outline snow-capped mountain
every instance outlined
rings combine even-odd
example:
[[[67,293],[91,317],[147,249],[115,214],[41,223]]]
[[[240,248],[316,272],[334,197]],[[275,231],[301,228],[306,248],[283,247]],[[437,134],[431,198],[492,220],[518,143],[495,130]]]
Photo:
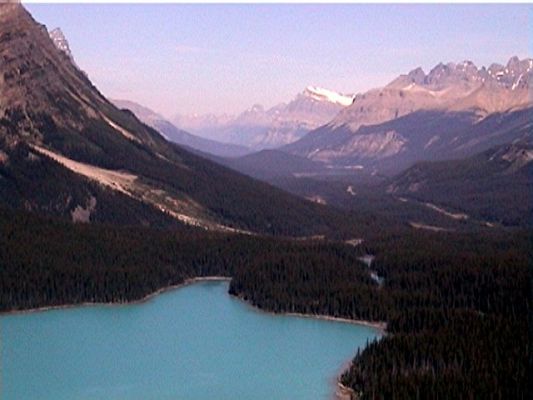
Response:
[[[325,101],[343,106],[347,106],[352,104],[354,98],[351,96],[340,94],[339,93],[322,88],[313,86],[308,86],[304,92],[305,95],[313,99],[320,101]]]
[[[240,114],[232,117],[226,115],[218,117],[212,115],[202,116],[179,116],[174,119],[175,124],[181,128],[202,136],[216,140],[234,143],[257,149],[275,148],[298,140],[308,132],[328,122],[341,110],[352,103],[354,96],[341,94],[330,90],[313,86],[309,86],[288,103],[281,103],[269,109],[257,104]]]
[[[470,127],[496,113],[503,113],[532,106],[529,84],[533,71],[533,60],[512,57],[505,66],[497,64],[479,68],[469,61],[458,63],[438,64],[427,75],[420,67],[400,76],[387,85],[355,96],[352,104],[344,108],[327,124],[309,133],[301,139],[285,147],[286,151],[318,161],[329,163],[370,163],[409,154],[415,148],[422,151],[407,158],[424,159],[424,153],[438,147],[444,150],[453,147],[452,143],[444,144],[444,136],[457,144],[461,138],[450,134]],[[483,141],[479,137],[478,144]]]

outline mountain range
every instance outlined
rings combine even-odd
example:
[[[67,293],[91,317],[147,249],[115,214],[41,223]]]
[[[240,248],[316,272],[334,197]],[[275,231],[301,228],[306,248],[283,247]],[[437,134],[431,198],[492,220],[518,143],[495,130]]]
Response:
[[[530,135],[532,106],[529,84],[533,70],[533,60],[511,57],[505,65],[494,63],[487,67],[478,68],[471,60],[458,63],[439,63],[426,74],[420,67],[398,77],[385,86],[352,96],[348,96],[310,86],[290,102],[266,110],[258,104],[236,117],[210,115],[175,118],[175,124],[198,134],[233,143],[244,144],[253,150],[274,149],[291,155],[282,160],[283,155],[276,151],[270,163],[264,152],[247,155],[242,161],[230,160],[222,163],[252,176],[270,178],[283,175],[322,174],[328,175],[352,171],[362,176],[378,174],[393,175],[419,161],[455,159],[471,156],[516,139]],[[306,158],[316,163],[304,163],[300,158]],[[287,169],[292,164],[296,169]]]
[[[73,63],[70,57],[56,47],[45,26],[38,24],[20,3],[1,3],[0,8],[0,149],[0,200],[2,205],[75,220],[160,226],[185,223],[211,230],[235,232],[300,235],[335,232],[345,219],[339,212],[301,199],[232,171],[168,141],[155,130],[144,124],[131,112],[118,109],[99,92],[86,76]]]
[[[247,154],[245,148],[204,140],[179,129],[153,111],[131,102],[116,101],[117,106],[105,98],[75,64],[67,41],[58,29],[49,35],[45,27],[36,23],[20,4],[7,3],[0,8],[0,55],[3,61],[0,67],[0,188],[2,203],[10,207],[31,210],[76,220],[151,225],[184,223],[209,229],[255,233],[277,233],[297,235],[333,232],[339,227],[353,224],[341,212],[306,201],[232,171],[228,168],[271,182],[281,177],[308,178],[342,175],[341,180],[349,181],[351,176],[365,171],[367,175],[398,174],[420,161],[474,158],[510,143],[529,143],[532,131],[532,109],[528,91],[533,62],[512,57],[505,66],[496,64],[478,69],[473,63],[439,64],[426,75],[420,68],[399,77],[384,87],[354,96],[346,96],[322,89],[308,88],[291,102],[266,110],[257,106],[237,118],[244,127],[263,117],[265,127],[274,120],[284,127],[295,121],[307,130],[332,117],[330,122],[306,134],[300,139],[279,149]],[[305,196],[320,203],[324,196],[319,192]],[[344,185],[342,192],[351,196],[358,190]],[[285,183],[282,188],[298,193]]]
[[[339,112],[353,102],[353,96],[345,95],[329,90],[309,85],[304,91],[300,93],[291,101],[287,103],[282,103],[268,109],[260,105],[256,105],[236,116],[221,115],[223,116],[207,115],[177,116],[172,120],[176,126],[201,136],[220,141],[225,141],[245,146],[257,150],[275,148],[295,141],[301,138],[310,131],[328,122]]]
[[[345,95],[321,88],[310,86],[288,103],[283,103],[269,109],[256,105],[237,116],[196,115],[175,117],[172,122],[146,107],[127,100],[112,100],[117,107],[130,110],[143,122],[157,130],[169,140],[199,152],[205,156],[214,155],[214,160],[246,174],[263,179],[294,175],[298,176],[344,174],[349,170],[365,176],[378,173],[392,175],[419,161],[454,159],[470,156],[529,134],[532,103],[529,94],[529,84],[533,68],[533,60],[513,57],[505,65],[497,64],[479,68],[471,62],[437,64],[427,75],[420,67],[398,77],[383,87],[355,95]],[[58,27],[49,33],[57,48],[74,61],[68,42]],[[265,152],[261,149],[278,149],[281,151]],[[491,134],[483,135],[484,130],[491,130]]]
[[[532,103],[529,91],[529,84],[533,70],[533,60],[513,57],[505,65],[493,64],[488,68],[478,68],[471,62],[438,64],[427,74],[419,68],[397,78],[387,85],[355,96],[353,103],[341,111],[328,123],[310,132],[299,140],[284,147],[280,150],[329,164],[358,165],[398,172],[413,162],[436,157],[440,159],[470,155],[489,149],[497,140],[492,134],[487,137],[479,135],[473,140],[471,134],[461,132],[480,131],[480,127],[494,124],[496,120],[509,120],[522,117],[513,115],[517,112],[522,114],[523,129],[516,131],[520,134],[529,130],[531,109]]]

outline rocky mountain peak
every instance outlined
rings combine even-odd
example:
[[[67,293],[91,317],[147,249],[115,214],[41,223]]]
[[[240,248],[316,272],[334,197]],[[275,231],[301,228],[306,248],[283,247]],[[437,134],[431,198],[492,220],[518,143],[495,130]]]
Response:
[[[426,75],[421,68],[416,68],[407,74],[401,75],[386,86],[373,89],[355,96],[353,104],[344,108],[327,124],[313,131],[298,141],[286,147],[287,151],[316,160],[332,163],[355,159],[367,158],[376,160],[380,157],[392,157],[391,154],[402,155],[410,145],[406,138],[413,133],[397,134],[396,129],[387,129],[383,126],[396,126],[394,121],[398,120],[399,127],[411,118],[420,124],[424,116],[436,115],[443,116],[457,114],[457,119],[449,124],[463,123],[467,126],[481,121],[494,113],[518,112],[532,106],[529,90],[529,81],[532,74],[533,59],[522,60],[513,56],[505,66],[493,64],[488,68],[478,68],[470,59],[457,63],[439,63]],[[434,146],[442,137],[433,133],[424,144],[423,152]]]
[[[516,56],[512,56],[514,57],[511,57],[506,66],[508,70],[514,71],[520,68],[521,60]]]
[[[254,113],[264,113],[265,111],[264,107],[260,104],[254,104],[249,111],[249,112]]]
[[[411,82],[411,83],[415,83],[420,85],[424,83],[424,78],[425,80],[426,75],[422,68],[420,67],[419,67],[409,72],[408,77]]]
[[[56,28],[49,32],[50,37],[57,48],[64,53],[72,60],[73,58],[68,41],[60,28]]]
[[[456,84],[462,81],[472,81],[478,79],[478,68],[470,61],[465,61],[459,64],[451,63],[446,64],[440,63],[431,70],[424,80],[424,85],[431,87],[435,89],[440,89],[450,85]]]
[[[16,10],[22,8],[21,5],[20,0],[3,0],[0,4],[3,7],[0,7],[0,16],[4,14],[7,14]]]
[[[401,89],[407,87],[413,83],[431,90],[439,90],[448,89],[454,86],[461,85],[467,85],[472,90],[483,83],[494,88],[500,87],[504,89],[513,89],[522,88],[526,86],[529,80],[529,76],[533,68],[533,59],[525,59],[521,60],[516,56],[512,56],[505,66],[494,62],[487,69],[485,66],[478,68],[471,60],[466,60],[460,63],[439,63],[426,75],[420,67],[413,70],[406,75],[401,75],[385,87]]]
[[[117,111],[65,54],[57,48],[45,27],[35,21],[22,5],[15,3],[0,3],[0,80],[0,141],[14,144],[21,139],[34,143],[42,143],[59,131],[79,132],[95,122],[107,126],[116,125],[109,116]],[[118,127],[112,129],[117,135],[128,136],[130,140],[140,140]],[[143,138],[148,141],[152,140],[153,133],[142,131]]]

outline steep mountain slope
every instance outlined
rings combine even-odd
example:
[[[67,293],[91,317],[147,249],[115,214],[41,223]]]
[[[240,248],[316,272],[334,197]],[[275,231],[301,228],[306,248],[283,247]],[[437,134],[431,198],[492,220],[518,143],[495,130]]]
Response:
[[[49,32],[50,37],[54,43],[54,44],[57,48],[68,56],[74,64],[74,58],[69,45],[68,41],[60,28],[56,28]]]
[[[317,87],[309,86],[293,100],[287,104],[283,103],[268,109],[260,105],[256,105],[235,117],[195,116],[190,117],[182,116],[176,117],[175,124],[184,129],[205,137],[221,141],[227,141],[253,148],[257,150],[273,148],[298,140],[311,130],[316,128],[329,121],[341,110],[352,103],[353,97]]]
[[[460,160],[419,163],[393,179],[387,184],[387,191],[396,196],[432,203],[458,210],[493,223],[518,226],[533,226],[533,205],[531,189],[533,185],[533,141],[530,137],[528,140],[518,140],[512,143],[496,147],[472,157]]]
[[[533,59],[520,60],[514,56],[505,67],[495,64],[488,68],[478,69],[471,61],[458,64],[439,64],[427,75],[419,68],[399,77],[386,86],[355,96],[353,104],[345,108],[329,123],[311,132],[297,142],[285,146],[282,150],[331,164],[340,163],[377,162],[386,159],[392,159],[403,153],[409,153],[417,160],[430,159],[430,155],[420,149],[427,145],[430,138],[441,141],[445,134],[435,128],[452,126],[456,133],[483,122],[484,118],[492,118],[491,114],[503,115],[532,106],[528,91],[530,78],[533,73]],[[416,131],[425,133],[416,137],[396,126],[396,120],[401,128],[409,121]],[[473,147],[470,155],[485,149]],[[448,147],[446,156],[449,157],[453,149]]]
[[[111,221],[102,205],[112,202],[115,209],[123,207],[122,199],[126,197],[136,207],[149,207],[149,213],[210,229],[255,231],[268,233],[304,235],[336,230],[343,217],[335,211],[306,202],[208,161],[168,142],[154,130],[142,124],[132,113],[120,111],[101,95],[84,74],[75,67],[68,56],[56,48],[44,26],[38,25],[20,4],[2,3],[0,7],[0,132],[2,203],[71,218],[78,206],[100,216],[103,221]],[[23,178],[34,186],[47,188],[45,198],[27,190]],[[157,220],[146,218],[146,223],[157,225]]]
[[[427,160],[438,160],[467,157],[485,150],[496,145],[507,143],[515,139],[532,135],[533,107],[520,110],[501,113],[493,113],[479,121],[475,113],[467,112],[418,111],[381,124],[360,127],[355,135],[343,127],[334,131],[329,143],[310,155],[311,159],[335,165],[353,166],[360,165],[366,169],[394,175],[418,161]],[[318,134],[325,132],[317,129]]]
[[[249,150],[241,146],[234,145],[208,140],[191,134],[177,128],[162,116],[150,109],[134,102],[126,100],[110,100],[117,108],[129,110],[134,113],[137,118],[147,125],[155,129],[163,135],[166,139],[185,146],[205,152],[225,157],[237,157],[249,153]],[[56,28],[49,32],[49,35],[57,49],[66,54],[75,65],[75,61],[68,42],[60,28]]]
[[[249,153],[251,151],[243,146],[219,142],[199,137],[191,134],[183,130],[179,129],[161,115],[150,109],[133,102],[125,100],[111,100],[114,105],[121,109],[127,109],[134,113],[142,122],[155,129],[169,140],[178,144],[186,146],[204,152],[223,157],[238,157]]]
[[[113,180],[107,180],[107,186],[99,183],[64,167],[50,158],[38,153],[25,144],[20,144],[8,150],[0,150],[0,203],[14,209],[23,209],[37,213],[68,218],[75,222],[103,222],[118,225],[134,225],[166,227],[176,228],[180,222],[150,204],[136,200],[122,191],[109,189],[109,185]]]

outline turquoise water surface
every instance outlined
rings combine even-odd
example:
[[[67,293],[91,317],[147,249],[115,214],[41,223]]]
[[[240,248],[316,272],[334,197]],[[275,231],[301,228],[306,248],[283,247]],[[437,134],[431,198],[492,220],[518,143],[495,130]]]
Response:
[[[161,294],[144,303],[119,306],[93,306],[5,316],[0,317],[0,399],[5,400],[171,400],[299,400],[328,400],[333,396],[335,380],[342,367],[365,343],[379,335],[375,329],[357,325],[306,318],[273,315],[261,312],[228,295],[228,282],[201,282]]]

